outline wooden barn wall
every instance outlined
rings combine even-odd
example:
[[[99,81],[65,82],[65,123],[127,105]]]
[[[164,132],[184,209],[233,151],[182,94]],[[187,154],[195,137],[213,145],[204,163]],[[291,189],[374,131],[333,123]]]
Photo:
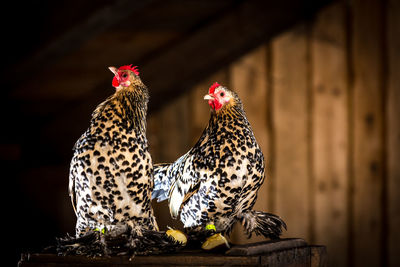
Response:
[[[301,237],[311,243],[322,244],[328,247],[330,266],[400,266],[400,94],[400,2],[395,0],[379,1],[367,1],[355,0],[336,3],[325,8],[309,21],[300,24],[272,39],[208,78],[149,117],[148,134],[154,162],[173,161],[188,150],[195,142],[208,122],[209,108],[203,97],[212,83],[216,81],[236,91],[242,99],[250,123],[266,157],[266,181],[259,192],[255,209],[277,213],[287,222],[288,228],[283,237]],[[170,220],[166,205],[155,204],[161,227],[180,224]],[[242,232],[241,226],[237,224],[231,237],[232,242],[250,242],[262,240],[259,236],[247,241]]]

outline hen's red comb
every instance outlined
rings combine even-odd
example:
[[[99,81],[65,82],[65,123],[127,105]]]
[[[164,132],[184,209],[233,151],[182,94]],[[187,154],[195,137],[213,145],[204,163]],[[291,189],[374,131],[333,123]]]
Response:
[[[139,71],[137,66],[132,66],[132,64],[128,65],[122,66],[117,70],[130,70],[136,74],[137,75],[139,75]]]
[[[212,94],[210,93],[214,93],[215,89],[220,86],[220,84],[216,82],[209,88],[209,93]]]

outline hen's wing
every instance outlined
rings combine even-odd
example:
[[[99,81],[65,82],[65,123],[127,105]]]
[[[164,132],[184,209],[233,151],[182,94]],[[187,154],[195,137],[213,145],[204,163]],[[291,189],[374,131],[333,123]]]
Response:
[[[159,163],[153,165],[154,183],[154,185],[152,193],[152,199],[157,199],[157,203],[165,200],[168,199],[168,195],[172,182],[173,177],[168,176],[167,174],[169,167],[173,164],[169,163]]]
[[[198,174],[194,169],[193,162],[193,156],[189,152],[182,156],[169,167],[167,174],[172,182],[169,191],[169,196],[168,194],[170,212],[172,217],[175,218],[177,217],[181,208],[182,203],[186,201],[191,195],[193,195],[197,187],[196,185],[199,183],[199,179]]]
[[[74,161],[72,161],[71,164],[70,168],[69,181],[69,189],[68,187],[69,195],[71,200],[72,206],[76,216],[77,216],[76,205],[76,197],[75,186],[76,170],[76,166]]]

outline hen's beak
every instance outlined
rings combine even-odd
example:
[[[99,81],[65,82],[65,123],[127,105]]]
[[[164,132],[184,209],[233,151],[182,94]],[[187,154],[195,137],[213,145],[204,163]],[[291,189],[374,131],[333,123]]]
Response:
[[[214,100],[215,98],[215,97],[209,94],[208,94],[204,96],[204,100]]]
[[[114,74],[116,77],[118,73],[118,69],[112,66],[111,66],[109,67],[108,67],[110,71],[114,73]]]

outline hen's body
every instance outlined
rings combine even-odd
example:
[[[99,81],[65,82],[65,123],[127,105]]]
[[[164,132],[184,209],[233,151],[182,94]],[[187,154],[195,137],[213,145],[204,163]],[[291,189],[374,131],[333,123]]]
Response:
[[[246,230],[249,235],[253,232],[270,237],[278,237],[284,224],[277,216],[267,213],[253,211],[252,208],[256,200],[257,192],[264,180],[264,156],[255,138],[240,101],[236,94],[223,88],[224,92],[229,92],[233,97],[224,107],[217,111],[213,111],[208,125],[197,143],[184,155],[172,164],[163,164],[155,165],[155,188],[152,195],[160,201],[168,199],[171,215],[176,218],[180,213],[180,219],[186,228],[201,227],[211,224],[215,225],[216,231],[229,234],[235,222],[239,220],[243,222]]]
[[[151,206],[151,192],[153,187],[152,170],[152,161],[148,149],[146,134],[146,117],[148,97],[147,89],[138,77],[127,87],[118,89],[115,94],[99,105],[93,113],[89,128],[80,138],[74,146],[74,154],[70,168],[70,179],[69,190],[77,217],[76,235],[80,236],[91,230],[107,228],[105,229],[110,230],[119,225],[127,225],[140,234],[141,229],[158,230]]]

